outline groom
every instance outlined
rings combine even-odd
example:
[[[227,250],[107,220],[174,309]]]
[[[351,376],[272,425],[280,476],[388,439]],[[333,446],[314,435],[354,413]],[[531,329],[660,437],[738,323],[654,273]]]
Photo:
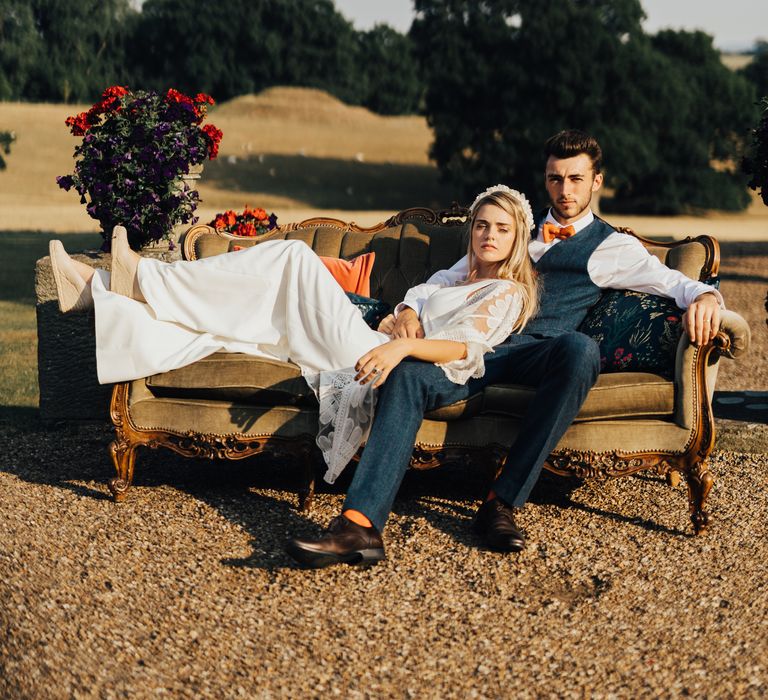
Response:
[[[540,279],[540,306],[537,316],[528,322],[522,334],[515,334],[485,357],[485,375],[464,385],[454,384],[435,364],[405,360],[395,368],[380,390],[373,427],[344,502],[343,513],[332,520],[327,530],[315,539],[291,539],[286,547],[291,556],[305,566],[320,567],[338,563],[370,563],[385,558],[381,533],[410,460],[416,436],[425,412],[465,399],[492,383],[512,383],[533,386],[536,390],[504,467],[475,518],[474,527],[492,550],[519,551],[525,547],[525,538],[515,521],[515,511],[525,504],[547,458],[574,419],[599,373],[599,351],[595,341],[576,330],[604,289],[611,288],[653,293],[674,299],[677,305],[687,309],[684,326],[692,341],[702,345],[717,334],[722,299],[716,290],[666,267],[633,236],[619,233],[590,211],[591,196],[602,186],[601,148],[594,138],[582,132],[568,129],[550,138],[545,145],[545,185],[552,205],[532,232],[528,250]],[[398,308],[391,333],[395,337],[424,337],[418,314],[424,300],[409,294]],[[467,277],[467,261],[465,257],[449,270],[435,274],[428,282],[448,284]]]

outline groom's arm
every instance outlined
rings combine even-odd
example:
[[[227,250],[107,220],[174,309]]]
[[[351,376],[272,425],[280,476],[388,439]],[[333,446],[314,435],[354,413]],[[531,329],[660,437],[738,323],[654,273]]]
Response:
[[[700,346],[714,338],[719,329],[720,310],[725,308],[722,296],[719,291],[708,285],[689,278],[681,272],[668,267],[646,249],[639,240],[630,235],[617,233],[608,237],[595,251],[589,260],[588,271],[594,283],[603,288],[627,289],[654,294],[673,299],[679,308],[686,309],[684,327],[692,342]]]

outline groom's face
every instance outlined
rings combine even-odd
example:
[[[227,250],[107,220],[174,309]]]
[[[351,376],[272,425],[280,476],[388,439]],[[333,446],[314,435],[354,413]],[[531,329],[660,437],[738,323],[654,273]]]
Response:
[[[551,155],[546,164],[545,173],[545,183],[550,200],[554,217],[561,224],[566,225],[574,222],[583,216],[589,208],[593,192],[597,191],[601,185],[603,180],[602,173],[595,174],[591,160],[587,154],[583,153],[569,158],[557,158]]]

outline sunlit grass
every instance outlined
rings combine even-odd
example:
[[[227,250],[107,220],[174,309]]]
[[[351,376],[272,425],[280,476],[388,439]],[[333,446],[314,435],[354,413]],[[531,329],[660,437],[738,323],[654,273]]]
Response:
[[[37,340],[34,305],[14,302],[0,301],[0,406],[37,407],[38,401],[37,360]]]
[[[0,257],[0,415],[7,413],[7,409],[22,408],[37,408],[39,399],[37,368],[37,335],[34,278],[36,261],[48,254],[48,242],[55,234],[38,232],[12,232],[0,232],[0,248],[4,252]],[[73,251],[97,247],[100,241],[99,235],[90,234],[56,234],[64,238],[67,248]]]

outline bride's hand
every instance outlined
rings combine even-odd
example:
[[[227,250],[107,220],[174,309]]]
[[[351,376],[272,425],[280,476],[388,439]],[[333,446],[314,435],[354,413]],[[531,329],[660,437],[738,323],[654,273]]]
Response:
[[[362,385],[374,381],[373,387],[379,388],[384,384],[390,373],[402,360],[410,354],[410,341],[406,339],[394,339],[368,352],[359,359],[355,366],[356,373],[355,380],[359,380]]]

